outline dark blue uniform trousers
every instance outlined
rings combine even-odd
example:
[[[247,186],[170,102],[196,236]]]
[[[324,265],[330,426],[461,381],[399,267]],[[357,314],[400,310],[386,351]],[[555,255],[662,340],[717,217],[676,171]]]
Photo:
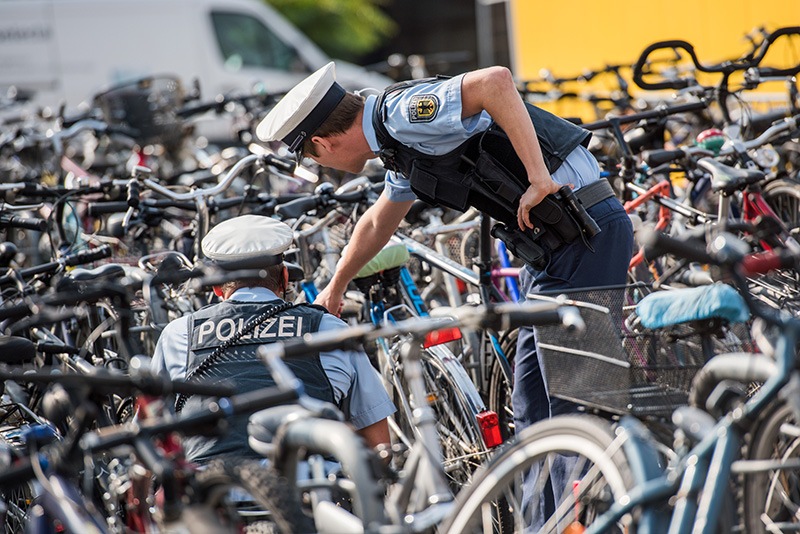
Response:
[[[590,251],[580,239],[553,252],[546,267],[540,271],[527,265],[520,273],[520,289],[522,295],[541,291],[564,290],[611,285],[626,284],[628,266],[633,250],[633,226],[617,198],[610,198],[595,205],[587,210],[601,228],[601,232],[589,240],[595,252]],[[542,371],[541,356],[537,353],[535,330],[531,327],[519,328],[519,334],[515,364],[512,403],[517,431],[554,415],[575,412],[576,406],[570,402],[548,396],[546,380]],[[535,494],[543,490],[532,487],[537,477],[533,473],[526,480],[524,491],[527,505],[538,504],[524,511],[527,519],[526,523],[535,531],[541,526],[541,519],[553,511],[550,491],[536,499]],[[569,471],[569,461],[563,457],[550,466],[553,489],[556,493],[565,488],[566,483],[563,479]]]

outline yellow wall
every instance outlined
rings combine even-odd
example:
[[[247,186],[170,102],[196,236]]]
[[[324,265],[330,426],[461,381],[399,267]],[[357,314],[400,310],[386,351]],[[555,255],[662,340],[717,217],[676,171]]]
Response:
[[[692,44],[701,62],[712,63],[737,56],[749,48],[743,36],[758,26],[765,26],[768,31],[787,26],[800,26],[800,0],[514,0],[509,0],[509,18],[511,22],[512,58],[515,76],[520,80],[537,79],[541,68],[549,69],[556,77],[574,76],[587,69],[597,69],[608,63],[633,64],[646,46],[658,40],[681,39]],[[781,61],[797,64],[800,60],[800,38],[794,37],[791,50],[780,51]]]

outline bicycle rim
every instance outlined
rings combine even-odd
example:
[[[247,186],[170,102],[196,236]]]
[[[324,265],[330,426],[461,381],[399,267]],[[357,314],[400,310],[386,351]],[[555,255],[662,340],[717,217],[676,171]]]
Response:
[[[793,180],[777,180],[768,184],[763,191],[764,200],[769,204],[781,221],[785,223],[789,229],[800,227],[800,182]]]
[[[424,352],[423,366],[429,402],[436,415],[439,439],[443,453],[443,467],[455,491],[471,480],[473,472],[487,460],[488,450],[485,445],[476,417],[478,407],[469,406],[465,401],[463,392],[458,391],[459,386],[440,359],[429,350]]]
[[[796,467],[792,469],[773,469],[744,476],[742,505],[744,526],[747,532],[796,531],[800,524],[800,469]],[[791,408],[785,404],[781,404],[769,414],[753,432],[748,456],[748,460],[777,460],[784,465],[800,461],[800,427]]]

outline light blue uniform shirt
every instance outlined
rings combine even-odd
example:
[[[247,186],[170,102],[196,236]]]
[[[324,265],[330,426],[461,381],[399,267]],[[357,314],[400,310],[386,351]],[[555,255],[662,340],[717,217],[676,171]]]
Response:
[[[485,112],[461,120],[461,91],[463,74],[446,80],[416,85],[391,95],[385,102],[386,116],[385,125],[389,134],[400,143],[428,155],[443,155],[449,153],[475,134],[488,128],[493,119]],[[552,176],[553,180],[562,185],[571,184],[575,190],[597,180],[600,172],[599,165],[591,153],[584,146],[577,146]],[[384,195],[391,201],[400,202],[416,200],[416,196],[411,189],[409,180],[400,173],[386,171]],[[414,97],[419,95],[434,96],[439,106],[431,120],[414,122],[410,117]],[[371,121],[378,96],[372,95],[366,98],[362,126],[369,146],[376,154],[379,150],[379,144]]]
[[[349,397],[350,421],[356,429],[364,428],[390,416],[395,412],[395,407],[389,397],[377,372],[363,352],[335,350],[320,353],[320,362],[333,387],[335,399],[338,404],[345,397]],[[188,346],[188,323],[190,315],[174,320],[167,325],[159,338],[152,360],[151,370],[155,373],[167,373],[173,379],[185,379],[187,370],[186,365]],[[245,302],[266,302],[280,298],[270,290],[260,287],[237,289],[230,298]],[[319,332],[345,328],[347,324],[331,314],[324,314],[319,327]]]

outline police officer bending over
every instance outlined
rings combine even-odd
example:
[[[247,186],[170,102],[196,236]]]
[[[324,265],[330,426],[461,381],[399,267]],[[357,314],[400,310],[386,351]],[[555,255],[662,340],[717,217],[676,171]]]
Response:
[[[359,174],[368,160],[379,156],[388,170],[383,195],[358,221],[347,251],[328,286],[320,294],[315,302],[336,313],[347,285],[360,269],[388,242],[416,198],[462,211],[472,205],[499,222],[493,230],[526,265],[519,278],[525,295],[546,290],[566,290],[625,283],[633,246],[632,224],[607,181],[599,177],[599,166],[587,147],[591,133],[522,101],[509,70],[500,66],[482,69],[448,79],[439,78],[400,83],[367,98],[347,92],[336,83],[332,62],[301,82],[280,101],[256,128],[261,141],[283,141],[293,152],[310,157],[321,165]],[[521,328],[519,333],[512,401],[517,430],[558,413],[575,409],[566,402],[549,398],[532,328]],[[533,496],[535,475],[526,480],[524,492]],[[526,514],[536,526],[546,517],[545,513]],[[543,510],[545,499],[530,499],[524,501]],[[553,467],[552,472],[570,473],[569,465]],[[564,488],[561,480],[553,486]]]
[[[259,346],[315,332],[347,327],[344,322],[316,306],[304,305],[293,306],[282,299],[288,283],[288,272],[282,256],[293,240],[292,230],[282,222],[263,216],[245,215],[222,222],[213,228],[201,242],[204,255],[221,267],[266,269],[266,278],[229,282],[213,290],[224,301],[203,308],[168,324],[159,338],[152,363],[153,372],[166,373],[173,379],[229,380],[235,384],[238,392],[244,393],[275,384],[256,352]],[[336,404],[371,447],[390,442],[387,419],[395,410],[376,371],[363,352],[336,350],[285,362],[304,384],[306,393],[318,399]],[[239,457],[258,457],[247,445],[247,414],[233,419],[225,436],[217,438],[193,437],[184,441],[187,457],[195,461],[205,461],[219,455],[235,455]],[[198,397],[178,397],[175,409],[189,411],[202,405]]]

